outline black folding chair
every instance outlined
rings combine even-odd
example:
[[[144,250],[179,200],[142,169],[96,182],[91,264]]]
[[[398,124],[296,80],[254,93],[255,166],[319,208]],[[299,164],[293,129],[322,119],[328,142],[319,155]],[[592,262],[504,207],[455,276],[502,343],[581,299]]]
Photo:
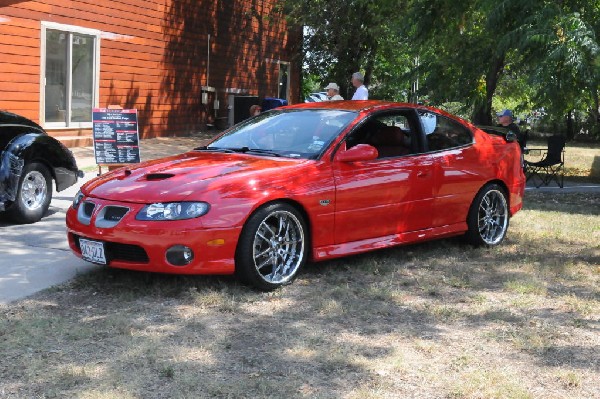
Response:
[[[543,185],[546,186],[554,180],[561,189],[564,185],[564,157],[566,140],[564,136],[555,135],[548,138],[548,146],[540,161],[536,162],[525,161],[525,170],[527,177],[527,181],[532,181],[537,189]],[[541,154],[542,149],[529,149],[527,154],[532,155],[537,151]]]

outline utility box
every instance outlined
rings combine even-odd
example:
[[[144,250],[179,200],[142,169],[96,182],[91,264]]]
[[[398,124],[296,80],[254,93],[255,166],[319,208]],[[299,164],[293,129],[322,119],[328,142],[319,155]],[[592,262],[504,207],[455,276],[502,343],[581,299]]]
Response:
[[[228,97],[228,118],[229,126],[232,126],[250,117],[250,107],[253,105],[260,105],[260,102],[258,96],[244,96],[229,94]]]

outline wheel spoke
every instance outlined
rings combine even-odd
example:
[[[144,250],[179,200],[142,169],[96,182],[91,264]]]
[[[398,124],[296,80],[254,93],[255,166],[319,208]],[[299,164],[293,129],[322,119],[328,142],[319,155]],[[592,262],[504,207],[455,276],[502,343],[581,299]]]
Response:
[[[272,259],[268,258],[261,263],[256,265],[257,270],[259,270],[259,271],[263,268],[268,265],[271,260]]]
[[[262,222],[259,228],[259,232],[262,230],[266,230],[267,232],[271,234],[271,236],[275,236],[276,234],[268,223],[266,223],[266,220]],[[268,241],[269,240],[265,237],[261,235],[264,239]]]
[[[256,255],[255,254],[255,259],[259,259],[263,257],[272,251],[270,247],[268,247],[261,252]]]

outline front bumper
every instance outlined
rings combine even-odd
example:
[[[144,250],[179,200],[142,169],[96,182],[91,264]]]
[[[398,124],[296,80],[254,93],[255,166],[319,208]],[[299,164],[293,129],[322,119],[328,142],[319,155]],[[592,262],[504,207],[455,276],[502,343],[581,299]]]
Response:
[[[178,274],[231,274],[235,271],[234,260],[236,246],[242,227],[236,227],[217,229],[207,229],[202,226],[202,217],[193,219],[174,221],[139,221],[134,218],[145,204],[126,203],[89,198],[85,198],[77,209],[70,207],[67,212],[66,221],[69,246],[77,256],[82,257],[79,239],[83,238],[104,243],[108,267],[154,272]],[[186,266],[176,266],[167,262],[166,251],[176,245],[185,245],[194,251],[194,259]],[[126,213],[122,216],[108,210],[118,208]],[[86,210],[79,210],[85,206]]]

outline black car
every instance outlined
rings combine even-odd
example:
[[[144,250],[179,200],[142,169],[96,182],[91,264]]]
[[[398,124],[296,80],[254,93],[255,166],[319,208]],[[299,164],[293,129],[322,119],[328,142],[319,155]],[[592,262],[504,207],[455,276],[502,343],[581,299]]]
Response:
[[[28,119],[12,113],[0,110],[0,214],[16,223],[32,223],[41,219],[48,209],[52,196],[54,180],[56,187],[56,191],[61,191],[76,183],[78,177],[82,177],[83,173],[79,171],[72,153],[61,143],[46,133],[42,127]]]

